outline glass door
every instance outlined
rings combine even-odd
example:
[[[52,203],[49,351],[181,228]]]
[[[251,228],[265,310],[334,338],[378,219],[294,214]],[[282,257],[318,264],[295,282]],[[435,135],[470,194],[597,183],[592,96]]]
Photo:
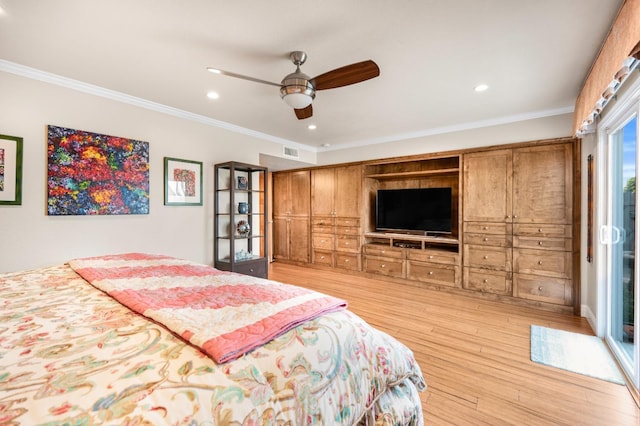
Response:
[[[619,125],[607,131],[608,155],[608,200],[607,225],[600,230],[606,235],[600,237],[608,243],[607,270],[607,309],[606,340],[627,374],[638,387],[638,332],[636,324],[638,318],[636,296],[639,278],[635,272],[638,268],[638,240],[636,233],[638,210],[636,183],[638,172],[638,119],[636,110]]]

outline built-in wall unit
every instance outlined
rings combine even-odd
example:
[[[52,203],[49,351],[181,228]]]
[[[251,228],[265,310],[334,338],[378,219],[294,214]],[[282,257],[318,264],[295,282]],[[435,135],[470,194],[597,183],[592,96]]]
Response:
[[[580,314],[580,294],[578,257],[580,232],[579,188],[580,184],[580,145],[576,138],[560,138],[471,149],[391,158],[286,171],[274,173],[274,212],[285,212],[274,216],[274,245],[275,261],[300,264],[316,268],[331,268],[354,274],[361,274],[386,280],[390,283],[405,283],[565,313]],[[295,216],[299,222],[292,232],[291,222]],[[298,208],[291,209],[292,199],[297,199]]]

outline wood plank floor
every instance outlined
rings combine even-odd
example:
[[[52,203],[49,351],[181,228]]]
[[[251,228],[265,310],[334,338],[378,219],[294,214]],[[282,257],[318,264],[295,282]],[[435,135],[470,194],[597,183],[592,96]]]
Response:
[[[534,324],[593,335],[587,321],[582,318],[509,305],[412,286],[393,283],[330,271],[310,269],[276,262],[270,265],[268,278],[309,288],[346,299],[350,309],[376,327],[395,337],[413,350],[429,387],[422,395],[422,403],[427,425],[640,425],[639,409],[626,387],[530,362],[530,326]]]

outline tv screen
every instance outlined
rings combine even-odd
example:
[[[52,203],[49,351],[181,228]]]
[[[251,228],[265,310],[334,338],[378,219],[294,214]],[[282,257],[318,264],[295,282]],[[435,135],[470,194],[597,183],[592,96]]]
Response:
[[[394,189],[377,190],[376,202],[376,229],[380,231],[402,231],[420,233],[452,233],[452,190],[449,186],[440,188]]]

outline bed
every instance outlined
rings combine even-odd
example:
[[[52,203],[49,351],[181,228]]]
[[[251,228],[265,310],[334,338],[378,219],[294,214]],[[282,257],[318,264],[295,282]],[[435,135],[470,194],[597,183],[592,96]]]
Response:
[[[74,259],[64,264],[28,271],[0,275],[0,424],[46,425],[57,424],[186,424],[231,425],[421,425],[423,421],[419,392],[426,388],[422,373],[411,351],[392,337],[373,328],[345,308],[344,301],[301,288],[227,272],[173,257],[136,253]],[[314,305],[315,312],[301,312],[307,304]],[[275,288],[277,296],[263,293]],[[246,310],[252,299],[259,302]]]

